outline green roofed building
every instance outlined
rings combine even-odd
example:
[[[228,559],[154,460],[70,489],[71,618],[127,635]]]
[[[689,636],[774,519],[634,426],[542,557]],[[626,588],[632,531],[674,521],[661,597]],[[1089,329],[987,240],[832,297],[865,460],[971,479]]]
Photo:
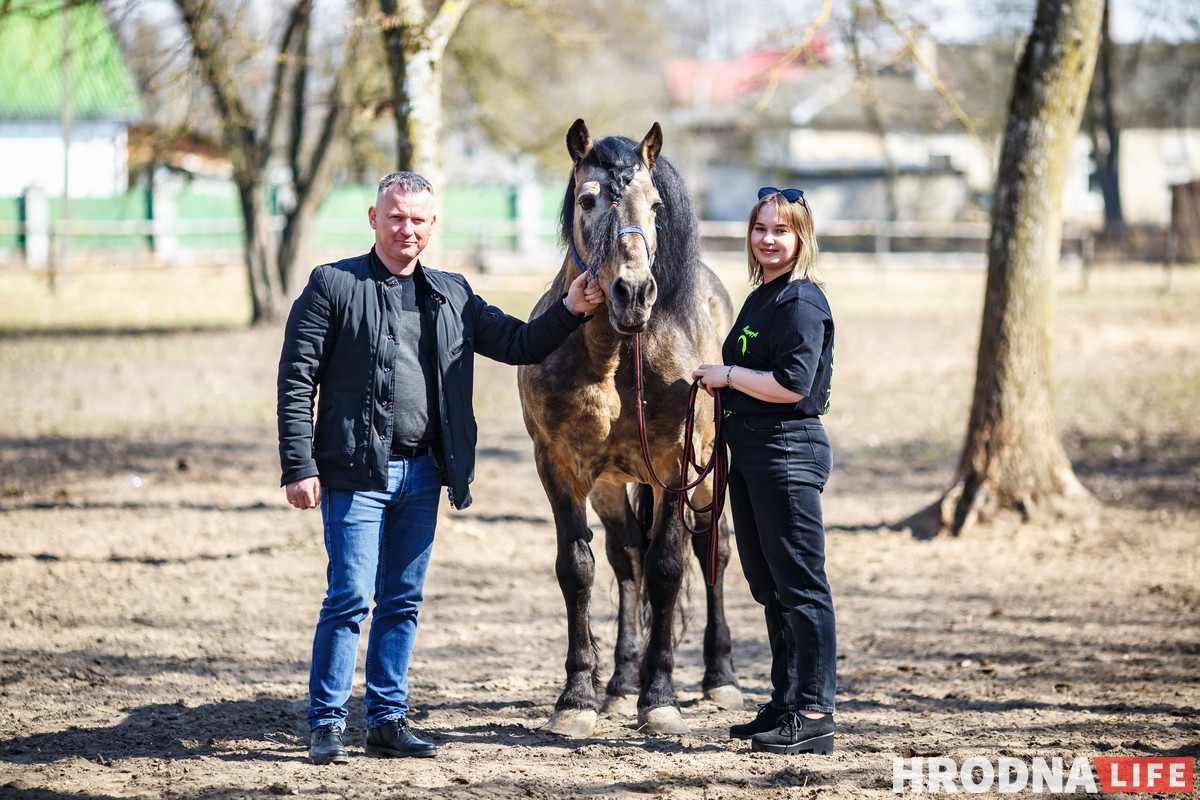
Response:
[[[102,9],[96,4],[70,5],[64,22],[63,0],[10,0],[0,13],[0,145],[3,149],[5,168],[0,171],[0,196],[14,196],[35,185],[54,196],[64,192],[63,126],[64,88],[69,85],[70,150],[69,177],[71,196],[112,195],[125,192],[128,182],[127,130],[140,114],[140,102],[134,82]],[[70,56],[64,71],[64,49]]]

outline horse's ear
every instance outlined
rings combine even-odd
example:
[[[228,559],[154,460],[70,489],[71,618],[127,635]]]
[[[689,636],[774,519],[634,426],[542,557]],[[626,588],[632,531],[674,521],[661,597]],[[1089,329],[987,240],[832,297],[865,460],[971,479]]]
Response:
[[[579,164],[592,150],[592,142],[588,129],[583,119],[579,118],[573,123],[566,136],[567,149],[575,164]]]
[[[648,170],[653,170],[655,164],[661,149],[663,138],[661,127],[656,120],[650,130],[643,139],[639,146],[638,151],[641,158]]]

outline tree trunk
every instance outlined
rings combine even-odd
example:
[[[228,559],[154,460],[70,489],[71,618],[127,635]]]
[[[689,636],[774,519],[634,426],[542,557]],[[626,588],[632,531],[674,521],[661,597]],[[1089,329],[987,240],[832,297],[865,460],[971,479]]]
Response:
[[[411,149],[412,168],[419,172],[435,187],[435,191],[442,195],[445,188],[444,168],[441,156],[441,142],[443,126],[442,98],[443,80],[443,69],[442,60],[445,42],[435,52],[431,49],[416,50],[410,54],[410,63],[406,75],[407,86],[405,93],[411,104],[405,136]]]
[[[312,197],[313,202],[299,204],[285,215],[279,241],[277,261],[278,267],[277,274],[280,279],[283,293],[290,296],[296,286],[303,283],[297,279],[301,274],[301,268],[308,258],[314,218],[321,202],[328,193],[326,189],[320,198]]]
[[[255,61],[253,49],[231,48],[228,33],[237,29],[237,20],[221,13],[230,9],[201,0],[175,0],[203,77],[210,90],[240,198],[245,229],[244,257],[252,303],[251,325],[272,324],[283,318],[286,310],[288,278],[307,241],[312,219],[330,187],[334,144],[345,134],[356,70],[362,69],[358,56],[363,0],[352,2],[355,16],[348,33],[346,54],[325,105],[330,108],[312,145],[305,146],[305,134],[312,104],[308,101],[309,53],[313,0],[295,0],[286,8],[278,47],[272,51],[272,66],[264,109],[255,102],[256,89],[248,77],[259,74],[245,67]],[[274,229],[266,198],[268,165],[279,149],[275,130],[286,120],[289,126],[286,154],[295,184],[296,206],[290,210],[282,240]]]
[[[379,27],[387,55],[392,86],[397,148],[396,169],[418,172],[432,184],[436,196],[444,195],[445,183],[441,146],[443,122],[442,99],[444,53],[451,38],[472,0],[437,0],[432,15],[419,3],[379,0],[383,18]],[[442,252],[440,238],[433,237],[425,252],[429,263],[438,263]]]
[[[337,153],[349,130],[351,112],[362,69],[362,25],[353,25],[347,39],[346,54],[323,103],[328,109],[308,150],[303,146],[309,106],[307,95],[308,71],[308,29],[304,30],[299,44],[302,54],[294,76],[292,96],[292,119],[289,131],[288,159],[294,190],[294,206],[286,211],[278,249],[278,273],[284,294],[290,297],[302,261],[306,256],[316,214],[331,190]],[[366,0],[354,0],[351,6],[356,19],[363,19]]]
[[[1110,7],[1105,0],[1099,52],[1088,108],[1088,125],[1096,170],[1096,178],[1104,201],[1106,230],[1113,231],[1123,228],[1124,223],[1119,184],[1119,131],[1114,110],[1114,46],[1111,36]],[[1101,140],[1100,131],[1105,135]]]
[[[408,54],[407,40],[409,27],[420,23],[418,19],[409,19],[401,14],[396,0],[379,0],[382,19],[379,25],[386,55],[392,92],[392,106],[396,135],[396,169],[412,171],[412,151],[408,135],[408,117],[412,106],[407,95],[409,86],[407,80]]]
[[[471,4],[471,0],[439,0],[432,15],[419,3],[399,3],[395,0],[379,0],[383,18],[380,26],[389,66],[393,95],[397,148],[397,169],[417,171],[429,180],[439,195],[444,189],[444,173],[441,156],[441,142],[443,122],[442,103],[442,82],[444,54],[450,39]]]
[[[946,531],[956,534],[994,518],[999,511],[1016,510],[1026,522],[1052,511],[1066,511],[1069,501],[1091,497],[1076,478],[1058,436],[1051,385],[1054,278],[1060,259],[1063,187],[1095,63],[1104,0],[1039,0],[1035,22],[1015,77],[998,173],[992,229],[988,247],[988,274],[972,409],[956,482],[940,501],[912,520],[915,535],[926,535]]]
[[[252,325],[271,324],[283,319],[285,305],[283,292],[278,276],[274,233],[271,229],[271,214],[263,192],[264,182],[260,179],[248,181],[238,180],[238,187],[245,229],[244,262],[247,272],[252,304]]]
[[[191,42],[196,61],[212,94],[226,152],[232,166],[234,181],[237,186],[245,228],[244,257],[252,305],[251,325],[271,324],[282,317],[284,299],[275,261],[275,243],[265,196],[265,167],[270,154],[270,144],[283,96],[280,87],[283,79],[285,59],[277,59],[264,132],[256,130],[254,115],[248,110],[253,106],[243,97],[234,65],[219,52],[222,30],[228,30],[228,25],[214,25],[213,10],[201,0],[175,0]],[[299,0],[291,11],[280,54],[289,50],[289,42],[312,0]]]

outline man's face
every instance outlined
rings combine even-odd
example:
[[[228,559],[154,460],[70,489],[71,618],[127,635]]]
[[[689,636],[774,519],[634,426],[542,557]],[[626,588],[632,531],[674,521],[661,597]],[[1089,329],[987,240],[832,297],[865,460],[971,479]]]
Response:
[[[428,192],[407,193],[394,184],[383,192],[368,213],[370,225],[375,230],[376,252],[386,267],[394,274],[408,274],[414,269],[420,254],[427,245],[435,220],[433,196]]]

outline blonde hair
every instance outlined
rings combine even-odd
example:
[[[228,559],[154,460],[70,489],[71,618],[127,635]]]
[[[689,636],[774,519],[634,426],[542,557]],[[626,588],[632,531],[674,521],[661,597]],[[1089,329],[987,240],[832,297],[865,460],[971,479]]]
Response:
[[[763,267],[756,258],[750,245],[751,238],[759,213],[764,206],[771,205],[775,207],[778,219],[782,221],[796,234],[799,245],[791,267],[789,280],[806,279],[824,289],[824,282],[817,276],[816,266],[819,252],[811,210],[803,197],[793,202],[787,201],[781,194],[772,193],[759,200],[751,210],[749,215],[746,244],[749,277],[752,285],[756,286],[762,283],[764,275]]]

